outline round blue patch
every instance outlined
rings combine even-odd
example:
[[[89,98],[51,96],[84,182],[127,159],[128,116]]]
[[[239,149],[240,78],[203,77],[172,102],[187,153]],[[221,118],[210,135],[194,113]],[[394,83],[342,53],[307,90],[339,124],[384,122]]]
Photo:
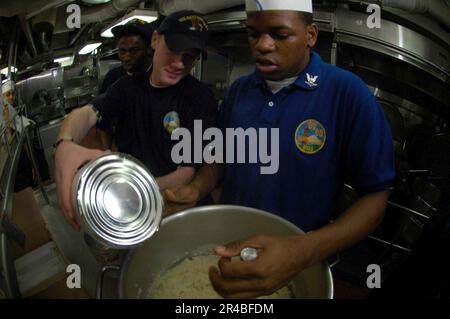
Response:
[[[295,142],[300,151],[306,154],[313,154],[317,153],[324,147],[326,139],[326,131],[323,125],[316,120],[310,119],[301,123],[297,128],[295,135]]]

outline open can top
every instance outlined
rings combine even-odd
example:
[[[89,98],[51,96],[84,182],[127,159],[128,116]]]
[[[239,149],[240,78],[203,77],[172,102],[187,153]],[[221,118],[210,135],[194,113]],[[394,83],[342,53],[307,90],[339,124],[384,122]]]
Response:
[[[157,231],[161,221],[163,208],[163,200],[156,181],[144,165],[132,156],[119,153],[112,153],[103,156],[85,165],[77,173],[72,184],[74,206],[78,213],[78,218],[83,230],[106,245],[115,248],[131,248],[140,244],[150,237]]]

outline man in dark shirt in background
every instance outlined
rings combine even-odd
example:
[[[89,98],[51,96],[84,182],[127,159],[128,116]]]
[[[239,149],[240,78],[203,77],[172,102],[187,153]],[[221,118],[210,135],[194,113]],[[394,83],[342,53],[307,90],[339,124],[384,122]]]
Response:
[[[108,88],[120,78],[126,75],[131,75],[136,72],[146,71],[151,64],[152,54],[153,51],[151,45],[152,27],[148,24],[137,19],[135,22],[113,28],[112,32],[117,39],[118,56],[122,65],[112,69],[107,73],[103,81],[99,94],[105,93]]]
[[[109,87],[121,78],[125,76],[131,76],[134,74],[142,74],[146,72],[151,65],[153,50],[151,47],[151,40],[153,29],[150,24],[140,20],[135,20],[128,24],[118,26],[112,29],[113,34],[117,40],[118,57],[121,62],[121,66],[112,69],[106,74],[99,92],[100,96],[105,93]],[[102,124],[98,126],[100,137],[102,144],[105,149],[117,149],[113,145],[115,138],[115,126]]]

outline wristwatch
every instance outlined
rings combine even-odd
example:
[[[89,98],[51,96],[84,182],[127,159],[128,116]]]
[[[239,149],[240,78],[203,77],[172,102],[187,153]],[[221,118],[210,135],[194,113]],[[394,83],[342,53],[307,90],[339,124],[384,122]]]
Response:
[[[73,138],[65,137],[61,137],[63,138],[59,138],[53,145],[53,146],[55,152],[57,148],[63,141],[67,141],[74,142],[74,139]]]

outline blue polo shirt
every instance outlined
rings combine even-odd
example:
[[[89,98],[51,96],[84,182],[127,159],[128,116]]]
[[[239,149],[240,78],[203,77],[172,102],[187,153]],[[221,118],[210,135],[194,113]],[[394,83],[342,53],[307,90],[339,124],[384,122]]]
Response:
[[[262,77],[257,71],[234,82],[227,93],[221,106],[220,123],[222,129],[229,128],[268,128],[279,128],[279,171],[271,175],[261,175],[260,167],[269,165],[258,163],[226,163],[221,202],[258,208],[278,215],[292,222],[305,231],[316,229],[328,223],[333,213],[335,202],[345,179],[362,194],[383,191],[389,188],[395,176],[393,144],[390,129],[381,107],[365,83],[354,74],[323,62],[318,54],[312,52],[309,64],[293,84],[273,94]],[[247,140],[246,149],[250,149]]]

